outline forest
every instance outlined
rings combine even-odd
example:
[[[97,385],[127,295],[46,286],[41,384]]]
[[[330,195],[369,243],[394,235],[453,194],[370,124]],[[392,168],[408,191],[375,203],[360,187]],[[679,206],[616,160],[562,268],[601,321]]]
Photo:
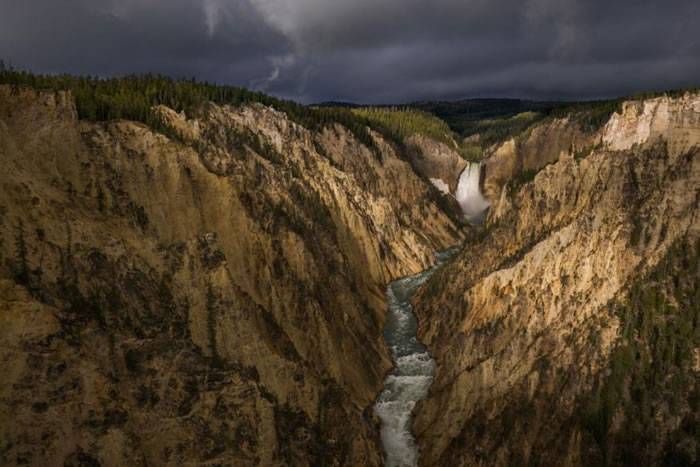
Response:
[[[451,147],[455,147],[454,135],[452,131],[446,123],[433,115],[423,111],[406,107],[361,107],[352,109],[353,113],[372,122],[380,125],[392,133],[395,139],[403,140],[415,134],[421,134],[443,143]]]
[[[154,106],[165,105],[179,112],[183,111],[190,117],[195,116],[204,109],[205,104],[211,102],[221,105],[239,106],[244,104],[257,103],[272,107],[287,114],[291,120],[311,130],[337,123],[346,127],[364,144],[371,149],[376,149],[368,127],[378,131],[391,140],[394,135],[379,123],[352,113],[349,109],[337,107],[309,107],[292,101],[279,99],[262,93],[238,87],[198,81],[194,79],[176,79],[156,74],[134,75],[108,79],[90,76],[48,75],[16,70],[0,62],[0,84],[9,85],[18,90],[23,87],[39,90],[58,91],[63,90],[71,92],[75,99],[79,118],[91,121],[106,121],[118,119],[125,119],[142,122],[157,131],[175,136],[153,110]]]

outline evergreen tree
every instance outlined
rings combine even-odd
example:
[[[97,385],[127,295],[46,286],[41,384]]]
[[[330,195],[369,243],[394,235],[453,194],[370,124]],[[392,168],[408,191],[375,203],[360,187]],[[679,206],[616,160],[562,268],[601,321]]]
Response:
[[[335,108],[318,108],[308,107],[292,101],[282,100],[257,92],[231,86],[222,86],[204,82],[197,82],[194,78],[186,80],[176,80],[162,75],[148,74],[140,76],[131,75],[118,78],[104,79],[93,77],[77,77],[66,75],[37,75],[3,66],[0,70],[0,84],[10,85],[15,88],[28,87],[39,90],[69,90],[74,96],[79,117],[91,121],[105,121],[117,119],[126,119],[143,122],[158,131],[173,135],[153,110],[154,106],[165,105],[179,112],[183,111],[190,116],[196,116],[208,102],[224,105],[238,106],[251,103],[260,103],[286,113],[291,120],[311,130],[315,130],[337,122],[346,127],[364,144],[370,148],[377,150],[368,128],[372,126],[390,139],[393,135],[380,125],[376,125],[369,119],[353,114],[349,109]]]

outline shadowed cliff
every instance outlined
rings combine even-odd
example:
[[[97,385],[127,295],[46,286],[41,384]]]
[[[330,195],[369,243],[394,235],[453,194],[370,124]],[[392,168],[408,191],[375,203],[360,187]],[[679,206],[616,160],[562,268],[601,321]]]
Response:
[[[70,92],[40,92],[0,85],[0,321],[0,353],[4,374],[0,390],[0,464],[42,465],[379,465],[381,461],[377,422],[370,409],[391,363],[382,336],[386,305],[383,289],[389,280],[424,269],[432,260],[432,253],[460,241],[459,228],[436,206],[434,189],[417,176],[392,143],[372,131],[372,148],[362,143],[345,127],[333,122],[312,131],[290,120],[287,114],[256,102],[232,106],[203,103],[192,116],[161,106],[156,110],[167,136],[143,124],[125,120],[80,121]]]

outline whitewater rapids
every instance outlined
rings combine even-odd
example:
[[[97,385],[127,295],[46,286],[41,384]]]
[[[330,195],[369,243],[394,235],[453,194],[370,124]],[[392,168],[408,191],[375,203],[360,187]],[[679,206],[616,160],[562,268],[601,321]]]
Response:
[[[452,249],[436,255],[436,265],[430,269],[416,275],[397,280],[389,284],[387,291],[389,312],[384,332],[385,339],[390,349],[394,362],[394,368],[386,378],[384,384],[384,389],[375,403],[374,410],[382,422],[381,437],[385,453],[385,462],[387,467],[417,467],[418,455],[417,446],[412,431],[413,409],[418,401],[425,398],[433,381],[435,363],[427,351],[426,347],[417,340],[418,323],[409,301],[419,286],[426,282],[436,269],[442,265],[456,250]]]

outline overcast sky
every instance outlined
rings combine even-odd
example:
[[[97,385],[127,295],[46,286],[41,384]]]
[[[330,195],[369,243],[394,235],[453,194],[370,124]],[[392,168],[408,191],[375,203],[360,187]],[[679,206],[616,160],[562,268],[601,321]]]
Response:
[[[594,98],[628,94],[644,90],[700,86],[700,0],[0,0],[0,57],[16,67],[39,72],[64,72],[108,76],[139,72],[157,72],[246,86],[307,103],[328,100],[339,100],[366,103],[394,103],[428,99],[498,96],[543,99]]]

